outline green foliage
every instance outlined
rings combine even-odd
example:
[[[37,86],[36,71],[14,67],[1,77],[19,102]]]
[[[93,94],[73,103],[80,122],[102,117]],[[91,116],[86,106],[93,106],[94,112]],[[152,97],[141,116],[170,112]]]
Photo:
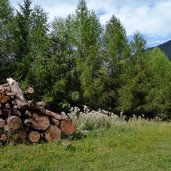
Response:
[[[147,99],[148,105],[146,106],[147,110],[149,110],[154,113],[157,114],[157,113],[164,116],[163,117],[169,116],[168,116],[171,110],[171,100],[170,102],[171,96],[171,92],[170,94],[171,86],[171,64],[170,62],[165,55],[165,54],[162,53],[160,49],[156,48],[151,51],[149,55],[149,63],[146,65],[149,65],[149,70],[151,74],[150,83],[150,90],[148,94]]]
[[[149,50],[146,49],[146,42],[143,38],[140,33],[135,33],[132,41],[128,43],[126,32],[120,21],[113,15],[103,28],[97,16],[94,11],[89,11],[85,0],[80,0],[74,13],[64,18],[56,17],[50,26],[48,23],[47,13],[39,6],[32,6],[32,0],[24,0],[22,5],[20,5],[15,16],[8,0],[1,0],[0,5],[0,33],[0,82],[5,82],[6,77],[14,77],[17,81],[21,83],[21,87],[26,90],[27,86],[32,86],[35,90],[34,99],[46,101],[51,109],[59,111],[64,110],[68,111],[71,106],[81,106],[86,105],[93,109],[101,108],[118,113],[123,112],[128,116],[133,113],[138,115],[143,114],[147,117],[152,117],[159,116],[165,119],[170,118],[171,106],[171,65],[163,53],[157,49]]]
[[[121,87],[122,83],[121,76],[123,73],[124,68],[126,64],[126,61],[129,56],[129,48],[126,36],[126,34],[125,30],[118,19],[114,16],[112,16],[108,23],[107,22],[106,29],[104,35],[104,64],[107,70],[104,81],[105,87],[103,93],[104,102],[103,103],[105,108],[108,108],[108,106],[112,107],[116,109],[118,105],[119,92],[118,91]]]
[[[99,65],[100,61],[99,57],[99,53],[101,43],[99,40],[102,33],[102,28],[99,22],[99,20],[94,12],[87,9],[86,3],[84,0],[80,0],[78,6],[77,5],[75,24],[76,32],[75,41],[75,45],[77,49],[76,55],[77,57],[77,64],[76,68],[80,76],[81,92],[83,92],[83,102],[88,105],[91,106],[96,107],[98,103],[95,99],[101,94],[98,94],[98,87],[96,86],[99,75],[99,71],[101,66]]]
[[[15,62],[14,46],[13,31],[14,27],[13,18],[13,9],[10,5],[8,0],[1,0],[0,3],[0,41],[0,83],[4,81],[10,74],[13,70],[12,68],[9,68],[10,64],[14,62]]]

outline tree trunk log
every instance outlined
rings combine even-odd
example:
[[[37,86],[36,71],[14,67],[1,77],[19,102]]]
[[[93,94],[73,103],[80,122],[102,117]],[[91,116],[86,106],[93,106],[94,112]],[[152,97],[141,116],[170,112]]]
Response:
[[[7,79],[9,86],[10,84],[11,92],[16,94],[16,96],[15,100],[17,104],[17,105],[21,110],[26,108],[27,106],[28,108],[28,104],[23,95],[23,93],[19,86],[17,82],[11,78]]]
[[[21,119],[17,116],[10,116],[7,120],[7,124],[9,129],[11,130],[15,130],[20,128],[22,124],[22,123]]]
[[[35,143],[39,141],[40,139],[40,133],[37,131],[31,131],[28,136],[29,141],[33,143]]]
[[[4,133],[4,128],[0,128],[0,135]]]
[[[40,116],[36,114],[33,114],[32,123],[32,127],[37,130],[45,130],[50,126],[50,122],[48,117],[44,116]]]
[[[34,93],[34,89],[32,87],[30,87],[28,88],[24,91],[25,96],[26,95]]]
[[[4,128],[5,124],[5,121],[4,120],[0,118],[0,128]]]
[[[48,116],[50,116],[58,120],[62,120],[63,119],[62,116],[54,112],[47,110],[46,109],[45,114]]]
[[[60,121],[54,118],[51,118],[51,121],[53,125],[58,127],[60,125]]]
[[[0,96],[0,103],[7,103],[7,101],[11,98],[8,96]]]
[[[7,137],[8,138],[6,134],[2,134],[1,136],[0,134],[0,141],[4,141],[3,142],[7,141]]]
[[[32,117],[32,113],[30,111],[26,110],[25,113],[26,116],[31,117]]]
[[[61,131],[58,127],[51,125],[50,126],[45,132],[45,139],[49,142],[56,140],[59,140],[61,137]]]
[[[32,126],[32,119],[26,119],[25,121],[24,119],[24,124],[29,127]]]
[[[18,116],[21,117],[21,113],[17,106],[14,106],[13,109],[13,113]]]
[[[60,128],[63,133],[67,135],[69,135],[75,132],[76,128],[75,124],[73,123],[71,119],[67,118],[69,119],[63,119],[60,124]]]

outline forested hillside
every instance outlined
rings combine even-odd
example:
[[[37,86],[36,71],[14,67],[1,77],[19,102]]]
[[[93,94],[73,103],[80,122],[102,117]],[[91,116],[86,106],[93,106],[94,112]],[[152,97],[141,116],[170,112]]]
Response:
[[[171,61],[171,40],[170,40],[166,42],[157,46],[159,48],[167,55],[165,56],[169,56],[168,57]]]
[[[128,43],[126,32],[118,18],[113,15],[104,27],[102,26],[95,12],[88,9],[85,0],[80,0],[74,13],[64,18],[56,17],[52,23],[48,23],[48,16],[42,8],[38,6],[32,6],[31,0],[24,0],[17,11],[11,7],[8,0],[0,0],[0,81],[2,84],[7,77],[12,77],[22,84],[22,89],[31,86],[36,90],[33,99],[46,101],[53,110],[67,110],[72,106],[79,106],[86,105],[94,109],[102,108],[119,114],[122,112],[128,116],[134,114],[143,115],[147,117],[159,116],[163,118],[170,118],[171,114],[171,63],[162,51],[158,48],[148,51],[146,48],[146,42],[143,38],[140,33],[135,33],[132,41]]]

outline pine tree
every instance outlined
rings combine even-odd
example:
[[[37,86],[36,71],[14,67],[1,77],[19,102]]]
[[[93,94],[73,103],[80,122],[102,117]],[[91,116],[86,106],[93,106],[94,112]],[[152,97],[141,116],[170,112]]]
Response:
[[[147,98],[146,96],[147,101],[146,110],[153,115],[153,116],[157,114],[159,116],[163,118],[170,118],[171,104],[171,91],[170,93],[171,87],[171,63],[165,55],[159,48],[154,48],[153,50],[149,52],[149,58],[148,62],[149,72],[151,73],[151,77],[149,81],[150,87],[148,94]]]
[[[25,68],[26,78],[25,76],[25,81],[30,83],[30,84],[34,85],[34,87],[38,89],[37,92],[37,96],[41,97],[42,91],[48,84],[49,79],[47,71],[47,61],[49,56],[50,40],[50,39],[47,33],[49,30],[49,26],[47,23],[47,13],[45,13],[43,9],[39,6],[35,6],[32,10],[32,12],[30,18],[30,26],[28,44],[29,42],[29,52],[26,57],[24,62],[27,66]]]
[[[149,69],[147,63],[148,65],[148,54],[146,50],[146,43],[140,33],[135,33],[133,39],[131,43],[131,55],[129,63],[126,74],[125,80],[125,84],[120,90],[120,94],[119,103],[120,108],[123,112],[139,114],[142,113],[148,116],[148,114],[145,107],[147,103],[146,98],[148,94],[149,88],[149,84],[148,84],[150,77]]]
[[[63,108],[67,107],[71,104],[73,104],[76,100],[78,103],[79,97],[78,88],[78,84],[77,86],[78,80],[76,76],[77,75],[75,67],[75,58],[74,53],[75,49],[73,45],[73,28],[74,20],[73,16],[69,15],[66,19],[60,18],[56,18],[53,22],[53,28],[51,36],[51,44],[52,54],[49,63],[50,68],[49,74],[50,72],[53,79],[52,80],[52,93],[54,98],[59,100],[55,100],[55,104],[62,109]],[[77,93],[78,97],[75,99],[72,98],[73,93]]]
[[[98,102],[97,97],[99,96],[98,92],[101,87],[101,85],[99,79],[98,79],[100,71],[100,64],[99,51],[101,42],[100,41],[100,37],[102,33],[102,28],[100,24],[99,20],[95,13],[93,11],[89,11],[84,0],[81,0],[78,5],[76,12],[76,16],[75,29],[76,29],[75,44],[77,51],[76,50],[77,62],[77,69],[80,74],[80,80],[81,90],[84,101],[84,103],[88,104],[90,106],[97,107]]]
[[[15,17],[15,28],[14,33],[15,45],[16,63],[16,65],[12,67],[14,67],[16,71],[14,75],[18,80],[22,80],[25,79],[28,69],[28,62],[29,62],[28,58],[27,58],[30,51],[29,36],[31,25],[31,11],[32,13],[31,4],[31,0],[24,0],[24,4],[23,5],[19,5],[20,9],[21,10],[17,11],[17,15]]]
[[[8,66],[15,60],[15,56],[13,46],[14,45],[13,34],[12,30],[14,29],[13,26],[13,19],[14,21],[13,11],[12,7],[10,5],[8,0],[1,0],[0,3],[0,40],[0,45],[1,43],[0,50],[0,83],[1,81],[3,82],[6,77],[9,77],[12,69]]]
[[[121,88],[122,84],[121,76],[123,73],[124,66],[129,56],[129,48],[126,36],[126,34],[125,30],[118,19],[114,16],[112,16],[108,23],[107,23],[104,35],[104,56],[106,69],[107,71],[106,76],[104,81],[105,83],[105,90],[103,94],[102,99],[107,108],[109,107],[111,109],[115,109],[118,107],[119,89]]]

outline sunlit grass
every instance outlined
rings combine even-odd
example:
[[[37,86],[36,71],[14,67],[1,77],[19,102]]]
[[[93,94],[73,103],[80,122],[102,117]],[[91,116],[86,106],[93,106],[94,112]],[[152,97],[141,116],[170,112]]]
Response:
[[[80,137],[78,132],[74,137],[58,142],[37,144],[33,145],[15,145],[17,146],[10,145],[0,148],[0,170],[31,171],[63,171],[92,170],[102,171],[109,170],[156,170],[171,170],[171,123],[154,122],[150,122],[143,120],[138,120],[140,121],[121,122],[122,124],[113,125],[109,128],[105,127],[89,131],[88,135]]]

